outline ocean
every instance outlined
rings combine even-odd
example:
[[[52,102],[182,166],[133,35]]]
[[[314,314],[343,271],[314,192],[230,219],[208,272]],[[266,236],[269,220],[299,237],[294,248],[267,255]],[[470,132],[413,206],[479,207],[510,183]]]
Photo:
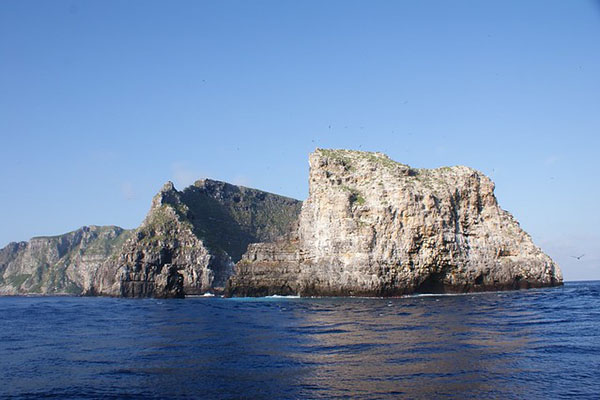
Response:
[[[184,300],[128,299],[72,297],[0,297],[0,398],[16,399],[45,398],[70,399],[333,399],[350,398],[379,399],[427,399],[446,398],[469,399],[523,399],[600,398],[600,282],[567,282],[563,287],[518,291],[455,295],[429,295],[394,298],[189,298]]]

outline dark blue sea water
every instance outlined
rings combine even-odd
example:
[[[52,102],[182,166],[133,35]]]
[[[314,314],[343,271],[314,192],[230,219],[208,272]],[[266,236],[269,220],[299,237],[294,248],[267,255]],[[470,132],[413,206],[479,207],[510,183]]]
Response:
[[[386,299],[342,298],[297,299],[283,298],[241,299],[197,298],[182,300],[138,300],[105,298],[13,297],[0,298],[0,398],[161,398],[178,399],[199,398],[224,399],[365,398],[472,398],[477,399],[600,398],[600,282],[580,282],[549,289],[453,296],[429,296]]]

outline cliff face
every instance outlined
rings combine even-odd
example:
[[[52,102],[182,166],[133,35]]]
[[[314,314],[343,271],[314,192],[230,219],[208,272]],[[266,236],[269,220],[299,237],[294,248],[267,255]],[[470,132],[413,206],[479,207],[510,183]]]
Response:
[[[115,226],[88,226],[63,235],[48,237],[40,237],[32,238],[29,242],[11,243],[0,250],[0,295],[35,294],[80,294],[90,289],[93,277],[109,257],[117,251],[131,232]]]
[[[101,295],[131,297],[182,297],[186,294],[202,294],[208,292],[221,292],[233,271],[234,263],[240,259],[250,243],[275,240],[289,233],[296,225],[301,206],[300,201],[261,191],[210,180],[202,180],[180,192],[168,182],[154,198],[149,213],[139,228],[129,231],[116,227],[86,227],[60,236],[33,238],[28,242],[12,243],[0,250],[0,295],[43,294]]]
[[[12,243],[0,250],[0,294],[79,294],[136,297],[182,297],[186,294],[225,293],[231,296],[257,296],[277,294],[386,296],[418,292],[458,292],[550,286],[562,284],[562,275],[557,265],[537,247],[510,214],[500,208],[494,195],[494,184],[481,173],[466,167],[439,168],[434,170],[416,169],[392,161],[383,154],[341,150],[318,150],[310,156],[309,196],[306,203],[261,191],[210,180],[202,180],[179,192],[168,182],[155,197],[147,217],[138,229],[130,232],[117,227],[87,227],[61,236],[34,238],[28,242]]]
[[[169,181],[153,199],[151,209],[143,223],[124,245],[116,259],[108,261],[96,278],[89,294],[97,294],[130,297],[182,297],[186,294],[202,294],[208,292],[222,292],[228,279],[233,272],[234,264],[246,250],[249,243],[274,240],[290,232],[295,225],[301,206],[300,201],[256,190],[211,180],[201,180],[181,192],[177,191]]]
[[[341,150],[316,150],[310,157],[309,198],[303,204],[297,234],[286,241],[252,245],[236,267],[236,273],[229,281],[227,295],[299,294],[304,295],[398,295],[416,292],[458,292],[550,286],[562,283],[562,275],[557,265],[536,246],[511,215],[500,208],[494,195],[494,184],[480,172],[466,167],[441,168],[432,170],[416,169],[393,161],[383,154]]]

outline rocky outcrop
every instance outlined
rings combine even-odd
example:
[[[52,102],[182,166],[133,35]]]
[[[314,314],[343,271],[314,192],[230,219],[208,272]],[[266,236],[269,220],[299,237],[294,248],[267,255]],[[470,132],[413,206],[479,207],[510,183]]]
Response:
[[[171,182],[167,183],[153,199],[151,210],[142,224],[124,245],[116,258],[107,262],[95,278],[94,285],[87,294],[95,294],[130,297],[179,297],[210,292],[221,293],[233,271],[234,263],[240,259],[250,243],[275,240],[290,232],[296,224],[302,202],[292,199],[257,190],[211,180],[201,180],[181,192],[176,190]]]
[[[115,226],[86,226],[70,233],[49,237],[34,237],[29,242],[11,243],[0,250],[0,295],[37,294],[67,294],[76,295],[88,291],[92,284],[93,277],[106,261],[119,249],[131,232]]]
[[[381,153],[319,149],[310,155],[309,197],[303,204],[297,232],[287,240],[252,245],[235,268],[235,273],[228,283],[227,294],[231,296],[258,296],[275,294],[392,296],[418,292],[460,292],[552,286],[563,283],[559,267],[533,243],[531,238],[511,215],[499,207],[491,180],[478,171],[462,166],[433,169],[415,169],[393,161]]]
[[[0,251],[0,295],[41,294],[101,295],[131,297],[178,297],[209,292],[222,292],[236,262],[240,259],[250,243],[276,240],[289,233],[296,225],[301,206],[300,201],[257,190],[211,180],[201,180],[182,191],[177,191],[169,181],[154,198],[150,211],[139,228],[129,231],[116,227],[86,227],[60,236],[32,238],[29,242],[11,243]]]
[[[149,213],[139,228],[130,232],[117,227],[86,227],[61,236],[33,238],[28,242],[12,243],[0,250],[0,294],[78,294],[135,297],[182,297],[186,295],[224,292],[231,296],[259,296],[275,294],[392,296],[418,292],[459,292],[551,286],[562,284],[562,275],[557,265],[536,246],[511,215],[500,208],[494,195],[494,185],[485,175],[466,167],[452,167],[429,170],[417,169],[392,161],[383,154],[341,150],[316,150],[310,157],[309,196],[306,202],[212,180],[201,180],[180,192],[168,182],[154,198]]]

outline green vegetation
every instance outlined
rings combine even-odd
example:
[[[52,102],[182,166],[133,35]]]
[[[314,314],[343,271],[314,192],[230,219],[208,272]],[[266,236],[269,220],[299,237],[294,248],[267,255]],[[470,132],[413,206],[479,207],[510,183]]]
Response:
[[[452,185],[454,168],[452,167],[441,167],[436,169],[415,169],[415,174],[411,177],[422,186],[434,192],[443,188],[447,188]]]
[[[163,204],[159,207],[152,210],[151,214],[149,214],[148,218],[145,222],[145,227],[152,229],[162,230],[164,227],[168,227],[176,222],[174,217],[176,216],[171,213],[171,209],[175,209],[170,205]]]
[[[351,194],[350,201],[351,203],[355,203],[359,205],[363,205],[365,204],[365,200],[360,193],[356,192],[354,192]]]
[[[351,188],[347,186],[342,185],[341,188],[346,191],[350,193],[349,199],[351,204],[364,205],[365,203],[365,199],[360,191],[356,190],[358,189]]]
[[[395,161],[381,153],[350,150],[317,149],[322,155],[339,162],[346,166],[348,170],[354,170],[355,168],[354,164],[357,160],[362,159],[376,164],[383,167],[397,169],[397,168],[410,169],[409,166]]]
[[[190,187],[184,190],[181,196],[181,201],[188,207],[187,219],[191,224],[195,235],[202,239],[206,246],[214,252],[220,250],[227,252],[234,262],[238,261],[247,248],[248,244],[258,242],[271,241],[290,231],[300,212],[302,202],[296,200],[253,189],[239,187],[221,182],[207,181],[203,185]]]
[[[373,153],[369,152],[364,154],[364,157],[371,162],[376,163],[385,167],[390,168],[396,168],[400,167],[405,168],[410,168],[409,166],[395,161],[391,159],[385,155],[377,153]]]
[[[66,276],[66,267],[53,266],[55,267],[50,268],[42,274],[40,283],[38,284],[47,288],[49,292],[62,292],[65,286],[67,286],[70,282]]]
[[[250,243],[271,241],[291,231],[301,209],[301,202],[296,200],[248,188],[240,187],[217,181],[205,180],[187,188],[182,192],[174,192],[162,198],[162,205],[153,209],[142,226],[135,233],[139,238],[138,243],[143,246],[156,246],[160,242],[177,242],[182,228],[188,229],[216,256],[228,254],[234,262],[238,261]]]
[[[126,241],[135,237],[139,246],[157,247],[163,243],[176,245],[187,230],[202,240],[216,258],[223,257],[226,252],[234,261],[238,261],[250,243],[271,241],[291,231],[297,220],[302,205],[300,201],[252,189],[245,188],[214,181],[203,181],[181,192],[173,191],[161,199],[163,204],[153,209],[141,227],[136,230],[123,230],[117,227],[86,227],[66,234],[49,237],[38,237],[35,247],[26,247],[22,250],[15,250],[14,255],[8,255],[10,260],[15,260],[22,251],[28,252],[23,270],[29,273],[4,277],[4,284],[31,293],[61,293],[80,294],[83,289],[69,278],[68,271],[89,260],[84,257],[92,257],[91,262],[102,262],[106,259],[117,259],[121,253],[121,249]],[[189,245],[181,251],[192,250]]]
[[[77,285],[72,282],[68,282],[68,284],[64,287],[63,292],[67,294],[76,295],[78,295],[82,293],[83,289]]]
[[[352,162],[352,158],[348,154],[348,150],[331,150],[321,149],[320,151],[323,155],[336,162],[343,166],[347,171],[354,171],[355,167]]]
[[[123,243],[130,237],[133,231],[131,230],[121,230],[120,228],[116,229],[113,227],[102,227],[98,232],[98,237],[85,248],[82,254],[89,255],[101,255],[107,257],[122,247]],[[114,229],[114,235],[112,234]]]
[[[177,232],[182,228],[187,228],[192,231],[193,227],[189,220],[185,217],[189,211],[188,207],[180,203],[175,204],[167,203],[151,211],[144,223],[135,233],[140,238],[139,243],[143,245],[157,245],[161,242],[171,242],[177,240]]]
[[[323,149],[319,149],[318,152],[327,157],[330,158],[337,160],[349,162],[351,161],[351,159],[348,155],[349,150],[345,150]]]
[[[31,293],[42,293],[41,287],[41,283],[38,283],[28,288],[28,292]]]
[[[29,274],[19,274],[17,275],[9,276],[7,279],[8,283],[12,285],[13,287],[18,288],[28,279],[32,276]]]
[[[25,274],[16,274],[5,278],[3,283],[17,289],[21,288],[30,293],[59,293],[80,294],[82,289],[67,276],[67,269],[72,266],[76,267],[82,261],[82,257],[94,257],[102,259],[115,254],[121,247],[126,239],[131,236],[132,232],[113,226],[89,226],[63,235],[40,237],[34,239],[37,243],[34,251],[28,250],[21,250],[13,255],[13,260],[23,251],[31,251],[26,259],[21,262],[29,273]],[[57,254],[58,258],[50,255]]]

